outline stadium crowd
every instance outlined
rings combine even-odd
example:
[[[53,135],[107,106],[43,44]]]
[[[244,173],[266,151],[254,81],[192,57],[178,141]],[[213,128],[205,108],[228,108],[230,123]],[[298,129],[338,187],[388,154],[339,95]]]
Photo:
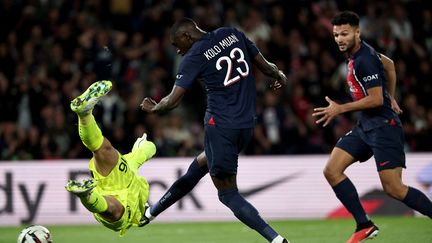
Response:
[[[170,91],[180,58],[169,41],[169,28],[174,21],[183,17],[192,17],[207,31],[222,26],[234,26],[244,31],[257,45],[263,54],[285,71],[290,82],[280,93],[269,90],[269,80],[256,70],[258,96],[257,103],[257,124],[254,137],[245,153],[251,155],[328,153],[337,138],[349,131],[355,121],[355,113],[341,116],[325,129],[316,125],[311,115],[313,107],[326,105],[324,96],[343,102],[348,100],[345,83],[346,66],[333,41],[331,19],[339,10],[353,10],[361,16],[362,39],[394,60],[397,73],[397,99],[403,111],[402,119],[406,138],[406,151],[432,151],[429,139],[432,135],[432,69],[432,2],[419,0],[389,1],[378,0],[354,1],[322,0],[318,1],[298,0],[287,1],[265,0],[210,1],[182,0],[141,1],[137,0],[1,0],[0,5],[0,160],[59,159],[86,158],[90,156],[83,147],[76,132],[77,119],[69,108],[70,100],[96,80],[109,79],[115,84],[113,90],[94,112],[104,133],[121,153],[132,147],[135,138],[145,130],[158,147],[158,156],[194,156],[203,150],[203,134],[202,121],[205,108],[205,94],[199,82],[188,92],[180,108],[163,115],[148,114],[140,110],[139,105],[143,97],[150,96],[158,101]]]

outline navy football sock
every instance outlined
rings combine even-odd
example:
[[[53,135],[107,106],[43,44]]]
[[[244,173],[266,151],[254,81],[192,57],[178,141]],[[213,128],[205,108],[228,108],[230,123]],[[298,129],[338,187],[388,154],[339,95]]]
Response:
[[[369,221],[369,220],[361,204],[357,191],[355,187],[348,177],[342,181],[338,184],[333,187],[333,189],[337,197],[342,203],[348,211],[352,214],[356,221],[357,225],[361,225]]]
[[[188,169],[188,171],[183,176],[178,179],[173,184],[164,195],[156,204],[151,207],[150,213],[153,217],[158,215],[180,199],[181,198],[192,190],[200,180],[204,176],[209,172],[207,166],[200,168],[198,164],[196,157]]]
[[[272,241],[279,234],[265,222],[260,216],[257,210],[239,194],[238,189],[234,188],[235,189],[229,189],[218,193],[219,200],[230,209],[239,220],[262,235],[265,238],[269,241]]]
[[[432,204],[431,200],[429,200],[425,194],[418,190],[414,188],[410,187],[408,187],[408,192],[404,199],[401,201],[403,202],[408,206],[413,209],[431,218],[432,220]]]

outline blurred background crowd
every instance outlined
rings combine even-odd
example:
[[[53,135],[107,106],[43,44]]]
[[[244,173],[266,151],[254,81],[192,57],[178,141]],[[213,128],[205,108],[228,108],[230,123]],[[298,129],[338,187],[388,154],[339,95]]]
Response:
[[[203,132],[202,121],[205,108],[205,92],[199,82],[188,92],[179,108],[164,115],[146,114],[138,106],[146,95],[158,101],[170,92],[180,59],[169,41],[169,29],[173,22],[183,17],[193,18],[204,30],[209,31],[222,26],[231,26],[241,29],[259,48],[264,55],[287,74],[289,82],[283,90],[275,93],[268,88],[271,80],[255,70],[257,81],[257,124],[254,137],[244,154],[251,155],[328,153],[338,138],[350,130],[356,119],[356,113],[342,115],[326,128],[315,126],[311,113],[314,107],[326,105],[324,95],[343,103],[350,100],[345,84],[346,69],[344,60],[333,40],[331,18],[340,10],[356,11],[361,17],[362,38],[378,50],[394,60],[398,78],[396,98],[403,110],[402,118],[406,139],[406,152],[431,151],[432,122],[432,69],[432,2],[417,0],[390,1],[372,0],[365,1],[309,0],[221,0],[217,1],[179,0],[0,0],[0,160],[8,160],[89,158],[90,154],[81,143],[77,131],[77,118],[69,108],[70,100],[81,93],[94,81],[108,78],[114,82],[114,88],[94,112],[104,134],[120,152],[128,152],[138,136],[145,132],[158,146],[158,156],[193,156],[203,150]]]

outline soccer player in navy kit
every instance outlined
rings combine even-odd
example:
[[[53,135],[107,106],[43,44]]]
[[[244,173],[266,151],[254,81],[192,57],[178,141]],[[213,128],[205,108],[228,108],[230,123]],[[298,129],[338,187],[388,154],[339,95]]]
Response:
[[[351,111],[360,111],[360,117],[356,126],[339,140],[332,152],[324,170],[324,175],[339,199],[356,220],[357,228],[348,241],[349,243],[360,242],[375,237],[379,232],[378,228],[367,216],[361,204],[355,187],[344,173],[347,167],[357,161],[367,161],[373,154],[383,188],[388,195],[403,202],[408,206],[427,216],[432,218],[432,203],[423,193],[416,189],[405,185],[402,181],[402,169],[405,168],[404,139],[402,125],[397,113],[401,112],[394,99],[394,95],[396,80],[393,63],[386,57],[378,53],[370,46],[360,39],[359,18],[357,14],[349,11],[343,11],[332,20],[334,38],[341,52],[345,54],[348,59],[348,67],[347,82],[352,97],[354,101],[343,104],[338,104],[329,98],[325,97],[329,105],[325,107],[315,108],[312,116],[318,116],[317,124],[328,125],[337,115]],[[393,69],[393,71],[384,75],[384,70]]]
[[[207,95],[207,107],[204,119],[205,133],[205,153],[198,156],[191,165],[188,171],[190,180],[184,183],[189,191],[206,173],[208,167],[213,182],[218,191],[219,200],[230,209],[238,219],[259,233],[270,242],[289,242],[271,228],[260,216],[257,210],[240,195],[238,191],[236,178],[239,153],[248,143],[252,135],[255,122],[256,96],[255,79],[252,73],[252,64],[256,65],[260,71],[276,80],[271,86],[275,90],[281,88],[286,82],[286,77],[274,64],[267,61],[252,42],[241,32],[233,28],[224,27],[211,32],[205,32],[199,28],[193,20],[185,18],[174,24],[171,30],[171,37],[172,43],[177,49],[178,54],[184,55],[177,74],[175,84],[170,94],[157,103],[152,98],[144,98],[141,105],[142,109],[148,112],[161,112],[173,109],[179,104],[186,91],[195,81],[200,80],[204,82]],[[187,191],[181,186],[177,186],[175,190]],[[207,161],[207,168],[199,165]]]

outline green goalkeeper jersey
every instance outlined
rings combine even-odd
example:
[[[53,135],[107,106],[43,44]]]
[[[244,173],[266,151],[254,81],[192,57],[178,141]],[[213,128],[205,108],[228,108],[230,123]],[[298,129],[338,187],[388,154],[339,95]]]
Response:
[[[105,226],[115,231],[120,231],[121,236],[125,234],[126,230],[132,226],[137,226],[145,210],[145,204],[148,200],[149,194],[149,185],[145,178],[137,174],[138,165],[137,167],[130,154],[124,155],[119,154],[119,158],[117,164],[113,169],[108,176],[103,176],[96,171],[93,157],[90,161],[89,168],[93,175],[93,176],[97,183],[96,192],[97,192],[104,196],[110,195],[116,198],[124,206],[125,210],[123,215],[117,222],[110,222],[104,219],[98,214],[94,214],[96,220],[103,224]]]

